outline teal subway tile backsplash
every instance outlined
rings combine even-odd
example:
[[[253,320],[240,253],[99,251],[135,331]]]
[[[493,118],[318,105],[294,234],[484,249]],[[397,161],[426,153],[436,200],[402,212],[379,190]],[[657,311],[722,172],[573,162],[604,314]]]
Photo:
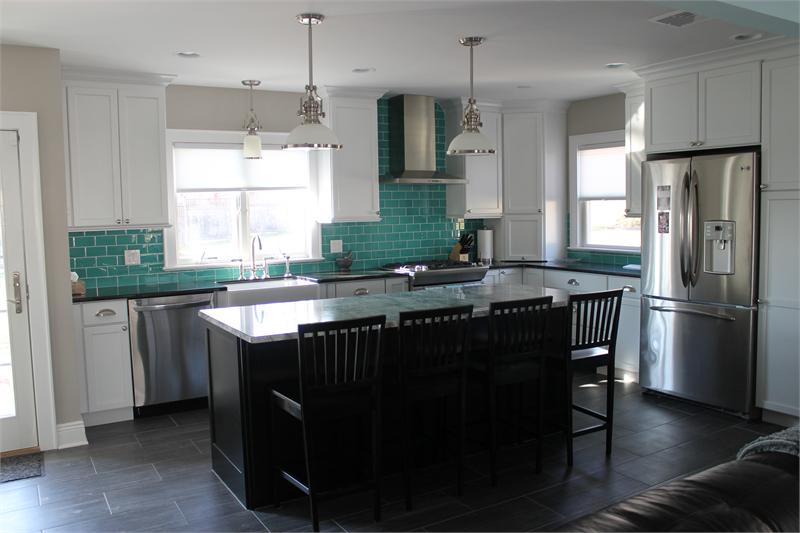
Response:
[[[484,226],[482,220],[461,221],[446,217],[446,186],[438,184],[401,185],[380,184],[380,206],[382,218],[379,222],[321,224],[322,261],[294,263],[291,271],[297,275],[336,270],[335,259],[339,254],[330,254],[330,240],[342,239],[344,251],[353,250],[353,269],[373,269],[390,262],[446,258],[461,231],[474,231]],[[165,283],[190,283],[197,280],[226,281],[238,277],[238,267],[200,269],[165,272],[163,232],[159,229],[138,229],[134,230],[105,230],[69,232],[70,270],[77,272],[88,288],[138,285],[144,287]],[[381,175],[389,172],[388,100],[382,98],[378,103],[379,171]],[[442,108],[436,103],[435,112],[436,160],[438,170],[445,170],[445,148],[444,115]],[[133,249],[141,251],[141,265],[124,266],[124,251]],[[283,263],[270,265],[270,275],[278,276],[283,273]]]

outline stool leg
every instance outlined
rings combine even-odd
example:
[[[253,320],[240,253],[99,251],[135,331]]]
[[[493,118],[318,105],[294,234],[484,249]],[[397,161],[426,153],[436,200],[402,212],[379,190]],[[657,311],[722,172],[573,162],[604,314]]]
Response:
[[[613,411],[614,407],[614,392],[615,386],[613,357],[609,357],[609,364],[607,368],[607,391],[606,414],[606,455],[610,456],[612,452]]]
[[[463,374],[459,386],[458,411],[458,446],[457,469],[457,493],[459,497],[463,495],[463,486],[464,484],[463,475],[465,448],[466,418],[466,378]]]
[[[540,358],[539,372],[538,395],[536,411],[536,472],[540,473],[542,469],[543,441],[544,429],[544,412],[545,390],[545,361]]]
[[[280,439],[278,438],[276,412],[274,401],[271,397],[270,402],[270,425],[272,452],[272,456],[271,460],[272,466],[271,471],[273,491],[273,499],[276,507],[280,507],[281,503],[279,489],[280,476],[279,471]]]
[[[490,482],[493,487],[497,485],[497,441],[496,428],[497,424],[496,393],[496,388],[492,376],[488,376],[485,384],[488,416],[489,421],[488,428],[489,451],[490,459]]]
[[[410,432],[411,430],[409,418],[409,406],[404,394],[402,401],[402,431],[403,475],[406,506],[407,511],[412,510],[412,475],[411,470],[412,466],[411,462],[413,456],[410,444]]]
[[[567,361],[565,372],[565,391],[566,399],[565,403],[566,407],[566,427],[565,429],[566,443],[567,463],[569,467],[573,466],[573,409],[572,386],[573,378],[571,365]]]
[[[379,404],[373,412],[373,419],[372,424],[373,428],[372,441],[373,452],[374,500],[374,521],[379,522],[381,518],[381,465],[382,459],[381,424],[381,410]]]

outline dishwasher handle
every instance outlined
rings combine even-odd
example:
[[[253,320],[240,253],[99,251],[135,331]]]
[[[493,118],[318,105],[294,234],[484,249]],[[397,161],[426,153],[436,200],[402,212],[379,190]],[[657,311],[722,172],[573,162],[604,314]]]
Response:
[[[137,312],[160,311],[172,310],[195,307],[210,305],[212,301],[209,300],[205,301],[197,301],[184,303],[162,304],[149,305],[141,306],[135,305],[131,308]]]

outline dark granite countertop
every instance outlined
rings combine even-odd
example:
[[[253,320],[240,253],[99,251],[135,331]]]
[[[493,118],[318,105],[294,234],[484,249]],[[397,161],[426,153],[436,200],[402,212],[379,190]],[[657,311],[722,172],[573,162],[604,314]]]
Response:
[[[155,285],[134,285],[100,288],[87,288],[85,295],[73,295],[72,299],[73,303],[101,300],[154,297],[209,292],[226,289],[223,284],[209,280],[202,281],[175,283],[167,283]]]
[[[352,270],[350,271],[336,271],[301,274],[296,277],[319,283],[341,282],[353,280],[374,279],[392,277],[406,277],[408,275],[391,271],[375,270]]]
[[[623,276],[636,278],[640,278],[641,274],[640,270],[631,270],[623,269],[621,265],[616,265],[600,263],[593,263],[576,260],[553,260],[544,262],[539,261],[523,262],[518,262],[506,261],[497,263],[491,266],[492,269],[515,267],[561,270],[606,275]]]

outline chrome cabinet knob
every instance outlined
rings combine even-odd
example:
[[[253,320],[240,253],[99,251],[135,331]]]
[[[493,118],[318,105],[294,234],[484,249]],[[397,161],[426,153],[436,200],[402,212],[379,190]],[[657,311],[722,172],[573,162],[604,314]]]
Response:
[[[472,209],[467,209],[466,212],[468,213],[472,213]]]
[[[122,220],[121,222],[121,219],[116,219],[116,224],[121,224]]]
[[[365,288],[358,288],[354,291],[354,295],[356,296],[369,295],[369,290]]]
[[[543,211],[542,209],[538,209],[537,211],[538,213],[542,213]]]
[[[130,223],[130,219],[126,218],[127,219],[124,219],[125,224],[129,224]]]
[[[635,287],[634,287],[630,285],[625,285],[621,288],[624,292],[628,292],[635,293],[636,291]]]
[[[580,286],[580,284],[576,279],[572,278],[567,281],[567,283],[568,285],[573,286]]]
[[[760,190],[766,190],[768,187],[768,185],[766,184],[761,184],[759,187]]]
[[[129,328],[125,325],[124,325],[121,327],[122,331],[127,331],[128,329]]]

